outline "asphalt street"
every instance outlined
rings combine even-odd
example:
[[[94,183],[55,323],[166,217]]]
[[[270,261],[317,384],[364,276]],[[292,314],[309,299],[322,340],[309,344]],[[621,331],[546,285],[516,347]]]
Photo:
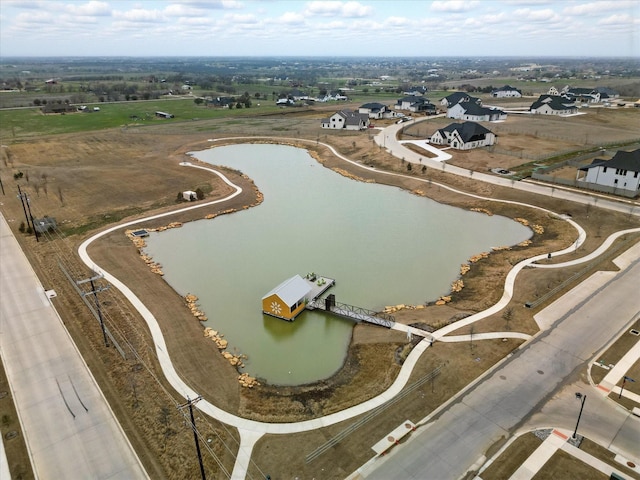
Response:
[[[148,478],[138,458],[52,304],[3,217],[0,215],[0,327],[0,356],[5,367],[36,477],[44,479],[144,479]]]
[[[487,378],[475,386],[433,423],[417,431],[407,443],[361,471],[362,476],[371,479],[428,479],[459,478],[478,462],[492,445],[503,438],[507,438],[535,413],[539,411],[550,398],[612,338],[634,318],[638,311],[637,287],[640,283],[640,258],[625,270],[611,275],[602,286],[578,302],[569,310],[557,308],[557,319],[552,328],[540,334],[525,348],[518,351]],[[620,445],[630,446],[622,437],[634,438],[635,432],[624,433],[620,431]],[[598,430],[597,426],[591,427],[585,414],[585,433]],[[575,406],[566,418],[575,419]]]

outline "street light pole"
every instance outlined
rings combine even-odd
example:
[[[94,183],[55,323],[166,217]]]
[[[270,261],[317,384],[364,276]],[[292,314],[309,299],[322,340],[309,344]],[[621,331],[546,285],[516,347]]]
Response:
[[[580,420],[584,406],[586,399],[586,395],[578,392],[576,392],[575,395],[577,399],[581,401],[581,405],[580,410],[576,424],[572,437],[574,439],[578,438],[577,437],[577,431]]]
[[[629,377],[625,376],[624,375],[623,380],[619,394],[618,398],[621,398],[625,385],[626,381],[635,382],[635,380]]]

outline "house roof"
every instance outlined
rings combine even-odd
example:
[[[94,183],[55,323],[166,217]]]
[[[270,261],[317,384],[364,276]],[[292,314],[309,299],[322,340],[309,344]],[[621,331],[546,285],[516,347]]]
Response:
[[[492,132],[485,127],[475,122],[469,122],[458,123],[453,123],[440,130],[451,133],[456,130],[463,141],[466,143],[473,140],[483,138],[487,134]]]
[[[337,113],[345,119],[345,125],[359,125],[364,122],[365,124],[368,120],[368,115],[353,111],[348,109],[345,109],[335,113]]]
[[[443,98],[451,105],[455,104],[472,99],[466,92],[455,92]]]
[[[288,306],[293,305],[301,299],[308,295],[311,290],[309,285],[300,275],[296,274],[296,275],[286,280],[262,297],[263,300],[274,294],[278,295]]]
[[[537,109],[547,103],[551,109],[556,110],[570,110],[575,108],[572,101],[564,97],[559,96],[547,95],[541,95],[538,100],[537,100],[530,106],[530,110],[534,110]]]
[[[465,114],[473,115],[478,116],[487,115],[500,114],[504,111],[495,108],[483,107],[474,102],[461,102],[460,105],[465,110]]]
[[[504,86],[493,90],[493,92],[504,91],[516,91],[521,93],[522,92],[518,89],[514,87],[507,85]]]
[[[363,108],[368,109],[372,111],[379,111],[383,109],[386,109],[386,106],[380,103],[375,102],[371,102],[371,103],[362,104],[360,108]]]
[[[579,170],[585,171],[591,168],[603,166],[635,172],[640,172],[640,149],[628,152],[626,151],[618,151],[611,160],[598,159],[594,159],[590,165],[582,167]]]

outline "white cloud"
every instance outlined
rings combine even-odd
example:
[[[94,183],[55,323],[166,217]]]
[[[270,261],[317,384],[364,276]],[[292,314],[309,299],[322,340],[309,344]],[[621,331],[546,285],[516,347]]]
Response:
[[[351,18],[363,17],[370,16],[373,12],[372,7],[363,5],[361,3],[353,1],[348,2],[332,1],[312,1],[307,4],[305,11],[308,15],[329,16],[341,16]]]
[[[431,10],[441,12],[464,12],[472,9],[480,3],[474,0],[467,1],[461,0],[437,0],[432,2],[431,6]]]
[[[294,12],[287,12],[280,16],[277,20],[278,23],[289,25],[301,25],[305,23],[305,16],[301,14]]]
[[[529,21],[538,23],[549,22],[557,22],[564,21],[564,19],[554,11],[550,9],[535,10],[526,8],[528,9],[518,9],[513,12],[513,16],[522,21]]]
[[[82,4],[70,4],[66,5],[66,10],[69,14],[73,15],[82,16],[110,16],[111,12],[111,9],[108,3],[99,1],[92,1]]]
[[[187,5],[187,4],[174,3],[167,6],[163,11],[163,13],[169,16],[174,17],[200,17],[206,15],[206,11],[202,9]]]
[[[155,10],[151,10],[139,8],[135,8],[127,11],[113,11],[113,17],[115,18],[130,22],[148,23],[163,22],[166,20],[162,12]]]
[[[252,14],[226,14],[224,17],[226,22],[236,25],[240,24],[245,25],[249,24],[252,25],[259,23],[259,20]]]
[[[613,14],[608,17],[604,18],[597,22],[599,26],[600,25],[605,25],[610,26],[614,25],[619,26],[623,26],[640,25],[640,18],[632,16],[628,14]]]

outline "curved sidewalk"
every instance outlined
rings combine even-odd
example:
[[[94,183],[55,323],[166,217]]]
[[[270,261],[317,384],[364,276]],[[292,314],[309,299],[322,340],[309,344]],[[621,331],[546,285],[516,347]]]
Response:
[[[225,411],[205,400],[198,402],[197,408],[207,414],[239,429],[241,436],[240,449],[232,478],[244,478],[247,470],[253,444],[263,433],[281,434],[302,432],[328,426],[352,418],[380,405],[391,399],[401,391],[407,383],[412,370],[421,355],[430,345],[429,339],[420,342],[409,354],[397,378],[389,389],[376,397],[363,403],[324,417],[300,422],[275,424],[258,422],[242,418]],[[108,272],[96,265],[86,251],[91,242],[106,234],[146,220],[168,216],[176,213],[226,201],[240,193],[240,189],[229,181],[224,175],[214,169],[184,162],[182,165],[209,170],[236,189],[235,193],[224,199],[196,205],[183,209],[130,222],[112,227],[86,240],[79,248],[79,255],[84,263],[95,271],[104,275],[105,279],[121,291],[141,314],[150,329],[159,363],[168,381],[184,397],[195,398],[199,395],[178,376],[170,359],[162,333],[154,316],[126,285]],[[452,331],[498,311],[507,304],[511,297],[515,278],[520,270],[531,263],[547,256],[540,255],[519,263],[508,275],[502,300],[486,311],[463,320],[434,333],[435,338],[439,338]],[[375,170],[353,161],[339,154],[330,145],[324,145],[340,158],[361,168]],[[575,226],[578,232],[577,245],[581,244],[585,239],[584,231],[573,221],[567,220]],[[555,252],[555,256],[574,251],[574,246]],[[524,205],[519,202],[504,202],[509,203]],[[476,198],[485,198],[477,195],[470,195]],[[389,175],[402,175],[388,172]]]

